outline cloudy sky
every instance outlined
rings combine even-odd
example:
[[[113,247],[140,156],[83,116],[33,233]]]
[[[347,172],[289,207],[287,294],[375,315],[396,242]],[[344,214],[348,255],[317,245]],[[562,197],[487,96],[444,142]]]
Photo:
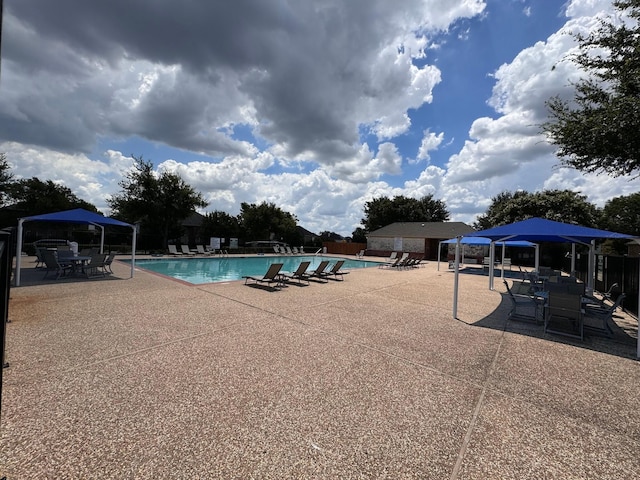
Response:
[[[119,191],[118,182],[132,164],[132,154],[152,161],[157,169],[175,172],[204,196],[210,205],[201,212],[219,210],[236,215],[242,202],[271,202],[297,216],[301,226],[316,232],[327,230],[349,235],[359,225],[366,200],[401,195],[418,198],[430,193],[445,202],[454,220],[471,222],[489,206],[492,197],[505,190],[572,189],[601,207],[607,199],[640,191],[640,180],[585,175],[560,166],[553,149],[541,136],[538,125],[547,119],[544,101],[554,95],[571,97],[570,83],[581,75],[565,57],[576,46],[569,33],[594,28],[596,16],[613,12],[610,0],[408,0],[393,2],[386,0],[252,0],[179,2],[164,0],[5,0],[0,81],[0,152],[5,152],[15,176],[60,182],[108,215],[107,197]]]

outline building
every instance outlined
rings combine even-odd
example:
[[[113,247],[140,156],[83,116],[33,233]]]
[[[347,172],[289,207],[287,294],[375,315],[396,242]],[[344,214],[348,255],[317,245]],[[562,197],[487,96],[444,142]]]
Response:
[[[367,255],[387,256],[393,251],[399,251],[423,254],[426,259],[437,259],[440,241],[450,239],[460,235],[464,235],[474,231],[473,227],[461,222],[396,222],[369,233],[367,237]]]

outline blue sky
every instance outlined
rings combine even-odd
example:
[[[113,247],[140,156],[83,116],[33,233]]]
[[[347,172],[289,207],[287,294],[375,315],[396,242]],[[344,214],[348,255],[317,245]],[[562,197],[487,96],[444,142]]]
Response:
[[[365,203],[376,197],[402,195],[419,198],[429,193],[445,202],[454,220],[472,223],[501,191],[571,188],[601,207],[611,197],[638,192],[638,179],[588,175],[562,167],[537,126],[546,119],[545,100],[554,95],[571,98],[571,83],[582,75],[566,57],[576,45],[567,31],[590,31],[599,16],[614,12],[609,0],[572,0],[565,2],[534,0],[368,0],[299,2],[292,0],[240,0],[233,2],[192,2],[179,6],[166,0],[112,0],[107,4],[74,0],[9,0],[5,1],[0,88],[0,145],[17,177],[36,177],[58,181],[108,214],[107,198],[119,190],[118,183],[132,164],[131,154],[154,161],[155,169],[176,172],[210,202],[203,212],[218,210],[237,215],[241,203],[271,202],[297,216],[300,225],[314,232],[328,230],[348,235],[360,224]]]

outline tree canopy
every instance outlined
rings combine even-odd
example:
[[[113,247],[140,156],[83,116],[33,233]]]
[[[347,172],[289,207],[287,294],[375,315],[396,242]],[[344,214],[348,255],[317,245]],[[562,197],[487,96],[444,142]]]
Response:
[[[570,58],[590,76],[575,84],[576,93],[572,103],[556,96],[546,103],[551,117],[542,127],[550,142],[558,147],[557,153],[562,163],[584,172],[606,173],[615,176],[637,173],[640,167],[640,71],[640,0],[613,1],[615,7],[629,16],[631,20],[628,25],[615,25],[612,20],[602,20],[599,29],[590,35],[575,34],[580,53]]]
[[[114,216],[132,224],[140,223],[146,233],[154,233],[158,235],[162,242],[163,247],[167,245],[169,239],[179,237],[182,232],[181,223],[193,213],[197,207],[205,207],[207,204],[200,193],[184,182],[180,176],[166,171],[156,175],[153,170],[153,164],[149,161],[145,161],[142,156],[138,157],[133,156],[135,162],[134,167],[119,184],[121,192],[110,197],[107,201],[113,212]]]
[[[204,217],[202,227],[204,237],[237,238],[240,236],[240,227],[238,217],[229,214],[221,211],[215,211],[205,214]]]
[[[13,178],[13,175],[10,171],[10,167],[6,158],[5,153],[0,153],[0,207],[4,206],[5,200],[8,195],[8,188]]]
[[[282,240],[288,243],[295,244],[300,243],[300,239],[296,229],[297,223],[296,216],[284,211],[272,203],[263,202],[259,204],[249,204],[245,202],[241,203],[240,226],[247,240]]]
[[[538,217],[566,223],[573,223],[590,227],[597,227],[599,216],[596,206],[587,201],[585,196],[569,190],[547,190],[545,191],[532,193],[524,191],[510,192],[503,192],[492,198],[492,202],[486,213],[478,217],[474,227],[481,230],[512,223],[534,217]]]
[[[395,222],[439,222],[449,220],[450,215],[443,201],[434,199],[432,194],[430,194],[419,199],[410,198],[403,196],[397,196],[391,199],[384,197],[374,199],[365,203],[364,213],[365,217],[361,221],[365,231],[370,232]]]
[[[36,177],[31,178],[14,181],[6,185],[7,199],[7,203],[14,205],[17,210],[21,212],[21,216],[27,216],[36,215],[78,208],[81,208],[98,213],[97,207],[85,201],[80,199],[67,187],[56,183],[50,180],[42,181]]]
[[[640,192],[626,196],[621,196],[613,198],[606,202],[602,210],[601,228],[617,232],[636,236],[640,236]]]

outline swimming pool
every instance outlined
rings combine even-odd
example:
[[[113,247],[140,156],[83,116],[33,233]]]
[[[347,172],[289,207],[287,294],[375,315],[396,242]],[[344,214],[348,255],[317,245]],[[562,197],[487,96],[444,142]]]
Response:
[[[272,263],[283,263],[282,270],[291,272],[296,270],[302,261],[310,261],[309,271],[315,269],[322,260],[330,260],[329,268],[337,260],[344,260],[342,258],[323,256],[278,256],[270,255],[268,256],[244,257],[222,257],[208,258],[204,257],[190,258],[160,258],[136,260],[136,267],[178,279],[193,284],[200,284],[240,280],[244,276],[260,276],[264,275]],[[345,259],[342,270],[348,270],[378,266],[379,262],[366,261],[349,259]]]

